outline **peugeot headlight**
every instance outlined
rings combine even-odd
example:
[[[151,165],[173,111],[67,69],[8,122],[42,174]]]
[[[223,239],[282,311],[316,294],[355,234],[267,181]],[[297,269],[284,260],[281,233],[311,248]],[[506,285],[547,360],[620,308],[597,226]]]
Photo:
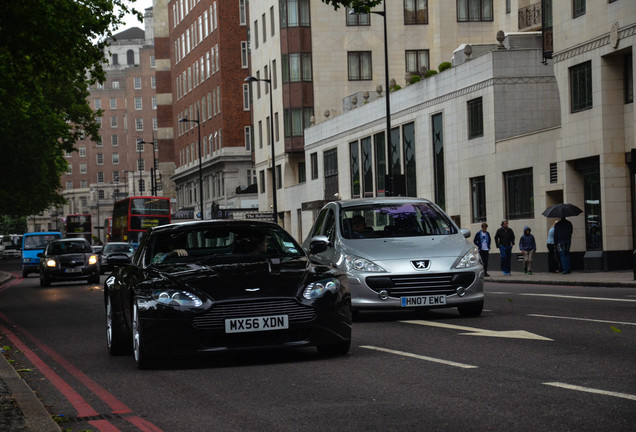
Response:
[[[335,293],[339,291],[340,287],[340,282],[336,279],[327,279],[314,282],[310,283],[304,290],[303,297],[307,299],[312,299],[319,298],[323,296],[328,292]]]
[[[199,297],[192,293],[184,290],[168,289],[159,289],[152,292],[152,298],[159,303],[165,305],[183,307],[199,307],[204,303]]]
[[[56,267],[57,265],[56,260],[52,259],[48,259],[46,262],[46,266],[49,267]]]
[[[481,261],[477,247],[472,247],[462,258],[457,265],[456,268],[466,268],[473,267],[479,264]]]
[[[346,265],[348,271],[371,272],[386,272],[386,270],[381,267],[373,262],[363,258],[352,255],[347,255],[345,258]]]
[[[98,261],[97,256],[93,255],[91,255],[88,260],[89,265],[95,265]]]

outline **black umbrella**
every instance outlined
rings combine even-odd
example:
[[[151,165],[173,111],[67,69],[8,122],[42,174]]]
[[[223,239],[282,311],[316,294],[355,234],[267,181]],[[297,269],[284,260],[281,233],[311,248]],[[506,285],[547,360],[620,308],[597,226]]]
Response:
[[[542,213],[545,217],[558,218],[563,218],[572,216],[576,216],[582,213],[583,211],[575,205],[567,203],[562,203],[560,204],[556,204],[549,207]]]

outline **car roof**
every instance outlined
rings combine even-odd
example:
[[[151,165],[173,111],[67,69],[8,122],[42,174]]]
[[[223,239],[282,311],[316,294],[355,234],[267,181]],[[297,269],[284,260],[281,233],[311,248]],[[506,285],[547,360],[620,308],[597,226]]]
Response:
[[[428,204],[432,203],[430,200],[422,198],[412,197],[374,197],[372,198],[357,198],[346,200],[334,201],[335,204],[342,208],[346,208],[367,205],[386,205],[412,203]]]
[[[74,242],[78,242],[76,241],[84,242],[88,244],[88,242],[86,239],[79,237],[75,238],[72,238],[56,239],[50,241],[49,244],[51,243],[55,243]]]
[[[133,246],[126,242],[110,242],[103,246],[114,245],[122,245],[131,246],[131,247]]]

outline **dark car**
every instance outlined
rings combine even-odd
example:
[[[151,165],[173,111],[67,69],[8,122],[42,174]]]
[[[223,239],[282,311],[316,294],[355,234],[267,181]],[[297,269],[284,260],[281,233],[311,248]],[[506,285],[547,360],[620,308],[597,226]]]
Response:
[[[134,254],[134,249],[129,243],[123,242],[111,242],[106,244],[102,250],[100,257],[100,269],[102,274],[111,271],[114,267],[110,260],[117,261],[118,265],[122,264],[121,260],[123,259],[129,262]]]
[[[216,221],[182,223],[151,228],[143,237],[131,264],[117,267],[104,285],[108,349],[111,355],[133,352],[138,369],[149,367],[166,355],[199,354],[233,350],[301,347],[315,346],[323,355],[343,355],[349,351],[351,340],[351,299],[345,274],[337,269],[313,264],[302,248],[285,230],[273,223],[245,221]],[[310,248],[316,253],[327,247],[327,242],[316,241]]]
[[[50,241],[45,248],[43,253],[39,253],[40,261],[40,286],[50,286],[51,282],[64,281],[86,280],[90,283],[98,284],[100,280],[99,260],[90,245],[84,238],[71,238]]]

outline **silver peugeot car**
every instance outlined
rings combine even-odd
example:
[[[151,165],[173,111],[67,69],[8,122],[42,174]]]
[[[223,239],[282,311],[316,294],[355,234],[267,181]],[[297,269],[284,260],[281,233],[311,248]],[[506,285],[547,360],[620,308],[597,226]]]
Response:
[[[477,248],[469,241],[470,231],[466,229],[459,229],[443,210],[429,200],[417,198],[392,197],[384,198],[355,199],[330,202],[321,209],[308,236],[302,245],[309,252],[312,241],[329,241],[329,247],[311,258],[322,264],[339,268],[347,272],[352,298],[353,312],[374,309],[439,308],[457,307],[461,316],[480,316],[484,305],[483,282],[484,272]]]

